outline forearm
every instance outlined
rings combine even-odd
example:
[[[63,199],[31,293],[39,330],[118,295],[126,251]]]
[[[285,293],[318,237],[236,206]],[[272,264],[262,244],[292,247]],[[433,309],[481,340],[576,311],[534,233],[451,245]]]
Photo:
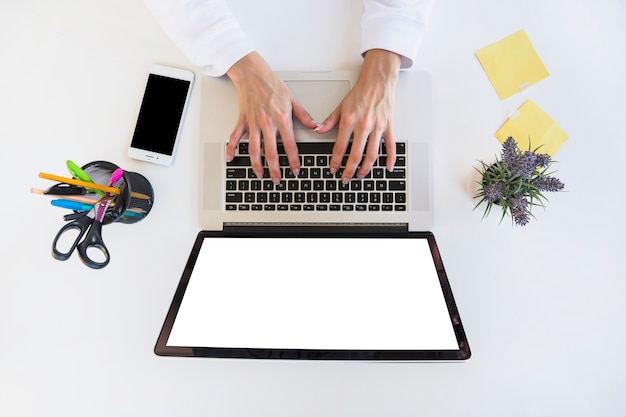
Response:
[[[223,75],[232,65],[254,49],[241,29],[238,21],[232,13],[224,0],[143,0],[163,29],[193,64],[204,68],[207,74],[213,76]]]
[[[396,53],[402,57],[401,68],[407,68],[411,67],[416,56],[423,38],[430,10],[435,0],[363,0],[364,6],[364,11],[361,21],[361,53],[363,54],[372,49],[384,49]]]

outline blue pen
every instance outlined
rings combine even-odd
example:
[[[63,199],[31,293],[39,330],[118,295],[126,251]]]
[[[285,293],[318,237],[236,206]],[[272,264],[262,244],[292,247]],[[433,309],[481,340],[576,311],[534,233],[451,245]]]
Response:
[[[88,211],[92,209],[93,205],[80,203],[80,202],[62,199],[55,199],[50,201],[53,206],[68,209],[78,211]],[[142,216],[142,214],[127,210],[122,214],[125,216]]]

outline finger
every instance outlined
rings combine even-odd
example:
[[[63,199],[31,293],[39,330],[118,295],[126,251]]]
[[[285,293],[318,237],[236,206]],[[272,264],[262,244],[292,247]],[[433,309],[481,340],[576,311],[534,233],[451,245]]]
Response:
[[[346,152],[350,142],[351,131],[349,127],[343,127],[341,122],[340,124],[329,163],[330,170],[334,175],[341,168],[344,156]],[[316,131],[318,133],[326,133],[335,127],[339,123],[341,111],[339,106],[334,112],[329,115]]]
[[[340,120],[341,112],[341,104],[318,126],[315,128],[315,132],[321,134],[327,133],[337,126]]]
[[[247,127],[241,117],[234,129],[231,133],[226,147],[226,161],[229,162],[233,160],[237,146],[243,136],[247,131]]]
[[[370,133],[365,150],[365,154],[358,170],[357,174],[357,178],[362,179],[370,172],[379,155],[379,149],[381,137],[381,133],[379,131],[375,131]]]
[[[317,123],[310,114],[309,112],[304,109],[304,108],[297,100],[293,99],[292,102],[293,114],[300,123],[307,128],[314,129],[318,127]]]
[[[292,172],[295,176],[298,176],[300,171],[301,165],[298,147],[296,142],[292,124],[289,119],[289,122],[279,128],[283,146],[288,159],[290,168]]]
[[[351,149],[345,166],[342,175],[342,182],[345,183],[349,182],[353,177],[359,166],[361,162],[367,141],[367,134],[355,131],[353,137]]]
[[[394,136],[390,128],[387,133],[384,135],[383,139],[385,146],[387,158],[386,165],[387,170],[391,172],[394,170],[396,159],[396,144]]]
[[[259,129],[251,129],[249,133],[249,148],[248,150],[252,168],[257,178],[262,178],[264,173],[264,169],[262,160],[261,149],[261,137]]]
[[[263,132],[264,154],[266,163],[269,169],[270,177],[275,184],[279,183],[281,178],[280,169],[279,157],[277,148],[277,144],[276,131],[270,127],[267,127]]]

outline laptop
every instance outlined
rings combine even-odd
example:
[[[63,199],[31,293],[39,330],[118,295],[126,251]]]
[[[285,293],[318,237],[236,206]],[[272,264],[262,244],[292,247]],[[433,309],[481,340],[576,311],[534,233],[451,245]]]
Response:
[[[226,142],[238,116],[238,98],[234,86],[226,79],[204,77],[202,81],[200,225],[203,229],[197,236],[155,347],[156,355],[218,358],[395,361],[466,360],[471,352],[433,233],[428,232],[433,220],[431,132],[431,90],[428,72],[401,72],[397,89],[394,124],[398,158],[395,171],[388,178],[384,169],[384,147],[380,148],[381,158],[368,177],[340,186],[341,181],[325,169],[336,132],[321,136],[293,122],[302,161],[301,176],[292,176],[285,162],[281,184],[274,186],[268,178],[257,179],[250,172],[245,139],[242,143],[233,162],[227,165],[224,158]],[[357,72],[278,73],[298,99],[316,120],[322,120],[337,106],[356,80]]]
[[[388,173],[379,162],[364,181],[352,180],[345,191],[340,180],[329,176],[324,164],[330,155],[336,134],[336,129],[323,136],[305,128],[295,121],[294,131],[302,160],[299,178],[292,178],[285,160],[281,184],[275,188],[267,176],[262,180],[257,179],[247,167],[237,165],[246,160],[245,140],[230,165],[225,162],[225,146],[239,115],[237,93],[233,84],[226,78],[203,77],[201,94],[200,161],[200,177],[199,222],[203,230],[221,230],[224,224],[239,223],[385,223],[404,224],[412,231],[429,231],[433,223],[432,124],[431,82],[429,73],[421,71],[401,71],[397,87],[394,119],[394,133],[397,144],[397,162],[393,173]],[[350,71],[306,72],[278,72],[299,101],[317,121],[322,121],[332,112],[355,83],[358,73]],[[330,190],[315,189],[319,184],[332,186]],[[308,166],[309,160],[322,163],[318,166]],[[404,194],[405,202],[398,198],[398,193]],[[283,201],[284,194],[291,195],[287,201]]]

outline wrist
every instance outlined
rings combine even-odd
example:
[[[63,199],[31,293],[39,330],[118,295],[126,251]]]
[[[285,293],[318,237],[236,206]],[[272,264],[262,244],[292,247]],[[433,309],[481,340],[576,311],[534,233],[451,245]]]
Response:
[[[382,49],[371,49],[365,53],[361,71],[361,75],[380,78],[389,81],[393,81],[397,80],[400,70],[402,59],[400,55],[390,51]]]

